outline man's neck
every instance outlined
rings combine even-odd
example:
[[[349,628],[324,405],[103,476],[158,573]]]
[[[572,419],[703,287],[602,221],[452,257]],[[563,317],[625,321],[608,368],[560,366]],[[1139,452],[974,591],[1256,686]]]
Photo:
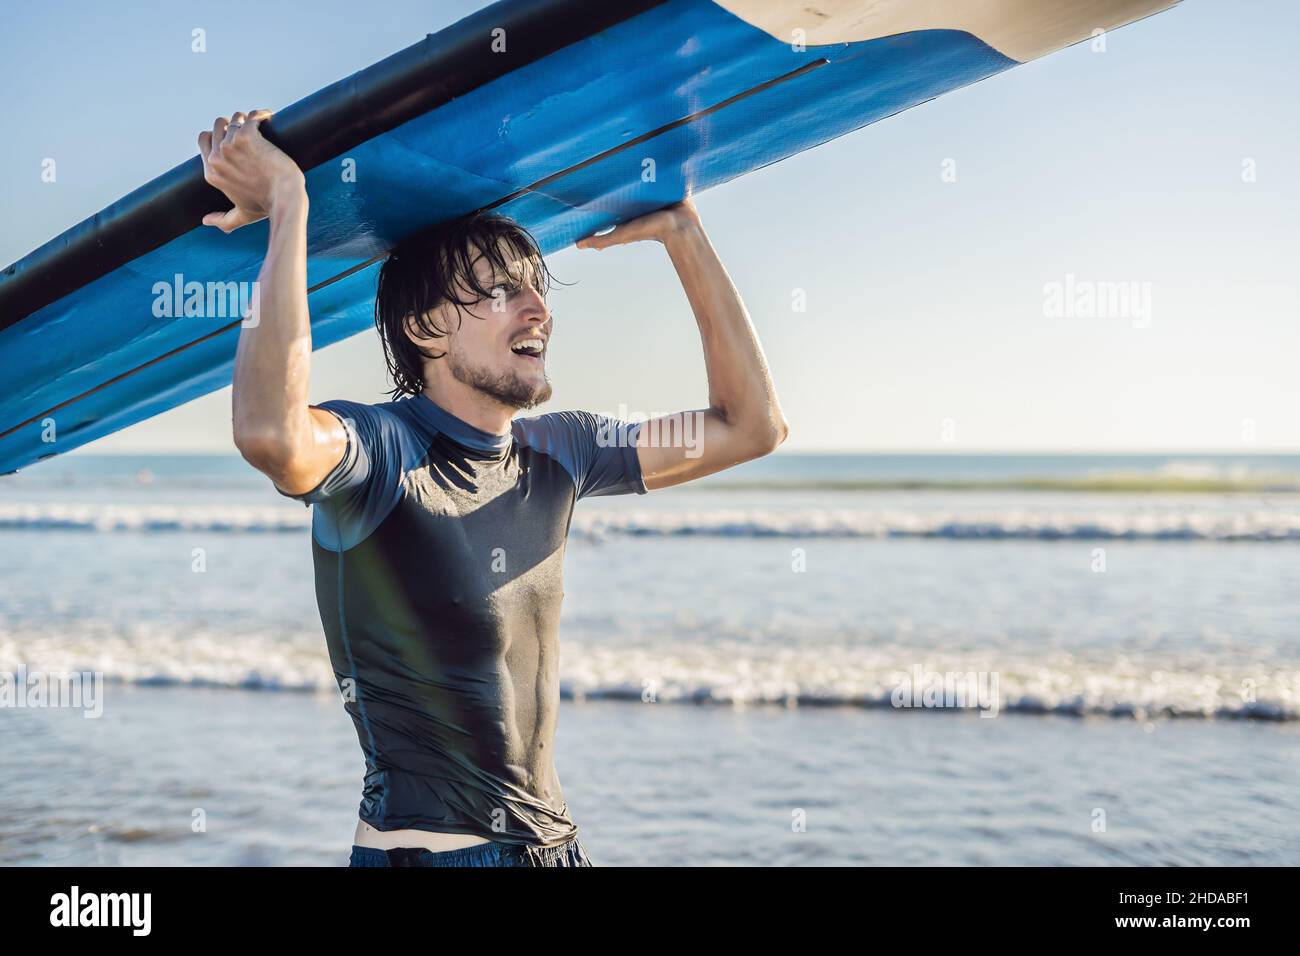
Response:
[[[515,410],[504,405],[478,390],[453,379],[449,382],[441,380],[427,383],[423,391],[424,395],[447,412],[472,426],[494,435],[503,435],[509,433]]]

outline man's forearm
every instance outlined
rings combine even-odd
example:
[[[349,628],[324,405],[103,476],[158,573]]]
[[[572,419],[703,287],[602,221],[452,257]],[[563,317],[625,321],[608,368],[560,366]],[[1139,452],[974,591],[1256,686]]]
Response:
[[[309,205],[304,188],[285,189],[269,211],[270,235],[267,254],[260,271],[253,318],[241,330],[234,373],[233,422],[236,443],[247,456],[265,460],[283,456],[310,439],[311,423],[307,408],[311,344],[306,285],[306,229]]]
[[[678,228],[662,239],[684,288],[700,329],[708,380],[710,407],[727,425],[762,444],[783,439],[787,429],[758,337],[742,300],[697,218],[691,216]]]
[[[708,380],[709,409],[652,418],[638,433],[635,445],[646,489],[664,488],[699,478],[772,452],[785,440],[789,431],[755,330],[739,294],[702,228],[691,197],[620,225],[608,232],[585,237],[576,244],[582,249],[603,249],[630,242],[651,240],[663,243],[677,272],[699,326]],[[685,430],[688,421],[691,427],[689,439]]]

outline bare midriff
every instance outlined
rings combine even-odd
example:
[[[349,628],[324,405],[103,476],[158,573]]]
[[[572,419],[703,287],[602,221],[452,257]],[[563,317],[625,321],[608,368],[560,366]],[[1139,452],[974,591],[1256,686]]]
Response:
[[[458,849],[490,842],[485,838],[471,834],[433,832],[415,829],[405,829],[381,831],[359,820],[356,828],[353,843],[358,846],[381,849],[408,848],[422,848],[437,852]]]

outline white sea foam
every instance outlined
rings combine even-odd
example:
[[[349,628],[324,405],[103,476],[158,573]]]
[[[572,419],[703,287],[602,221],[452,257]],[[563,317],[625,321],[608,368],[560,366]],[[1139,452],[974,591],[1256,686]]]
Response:
[[[1163,717],[1238,718],[1300,721],[1300,667],[1244,661],[1218,664],[1129,655],[1085,660],[1069,654],[990,653],[982,656],[918,654],[899,646],[865,648],[840,645],[763,648],[729,640],[712,644],[676,642],[612,646],[565,639],[560,691],[565,699],[597,699],[659,704],[770,705],[791,707],[830,706],[895,709],[898,688],[916,675],[995,675],[997,713],[1092,715],[1144,719]],[[0,631],[0,672],[14,674],[23,669],[52,675],[97,670],[111,683],[337,693],[321,635],[308,631],[287,635],[235,635],[199,632],[180,639],[141,630],[117,633],[104,623],[100,633],[18,635]]]
[[[591,535],[702,535],[740,537],[893,538],[1099,540],[1124,539],[1300,541],[1300,515],[1271,510],[1230,513],[1175,510],[1161,512],[1131,511],[1046,511],[1012,508],[996,510],[830,510],[722,510],[657,512],[591,513],[575,516],[574,530]]]
[[[862,538],[935,538],[944,539],[1300,541],[1300,513],[1277,509],[1218,511],[1187,508],[1084,510],[1045,510],[1029,508],[915,510],[810,508],[806,509],[609,510],[580,508],[574,517],[572,531],[581,536],[676,536]],[[227,505],[194,507],[166,505],[0,504],[0,529],[114,532],[196,531],[242,533],[299,532],[310,526],[309,511],[299,508]]]

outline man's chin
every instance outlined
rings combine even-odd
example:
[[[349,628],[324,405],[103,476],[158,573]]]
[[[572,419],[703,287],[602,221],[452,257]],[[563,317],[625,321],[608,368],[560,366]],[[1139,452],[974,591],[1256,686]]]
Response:
[[[479,391],[501,404],[516,410],[527,410],[545,403],[551,398],[553,389],[548,380],[537,384],[516,379],[506,382],[478,383]]]
[[[551,399],[552,388],[544,373],[540,373],[539,380],[526,380],[511,372],[493,373],[474,367],[451,362],[448,367],[454,378],[502,405],[515,410],[531,409]]]
[[[530,409],[546,403],[552,396],[552,387],[548,381],[534,388],[531,395],[526,403],[517,406],[520,410]]]

